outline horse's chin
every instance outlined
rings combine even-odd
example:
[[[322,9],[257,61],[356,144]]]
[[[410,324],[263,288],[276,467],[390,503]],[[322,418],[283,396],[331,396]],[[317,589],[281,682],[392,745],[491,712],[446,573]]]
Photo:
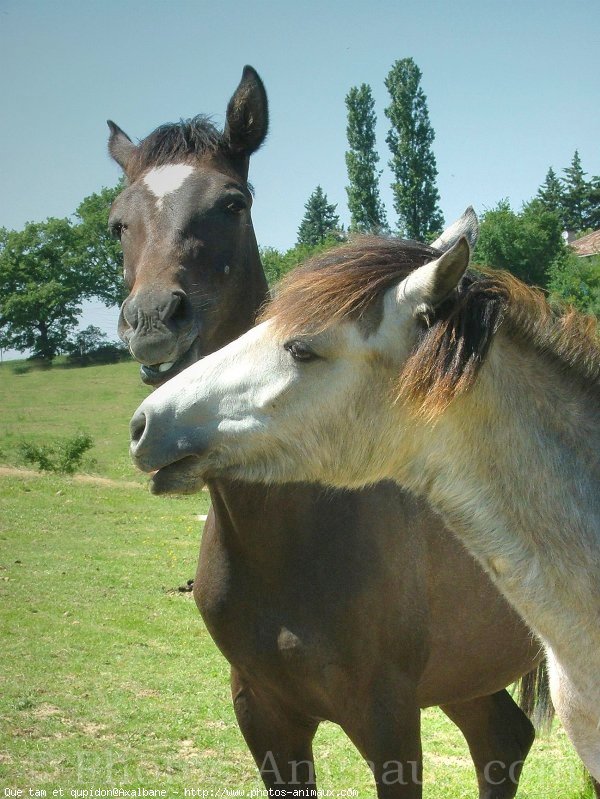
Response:
[[[154,388],[158,387],[192,364],[202,359],[199,349],[199,341],[196,339],[188,350],[181,355],[176,361],[150,365],[144,364],[140,365],[140,375],[142,382]]]
[[[204,486],[206,481],[205,475],[201,467],[201,459],[193,454],[160,469],[151,476],[150,483],[150,492],[155,495],[170,494],[192,494],[200,492]]]

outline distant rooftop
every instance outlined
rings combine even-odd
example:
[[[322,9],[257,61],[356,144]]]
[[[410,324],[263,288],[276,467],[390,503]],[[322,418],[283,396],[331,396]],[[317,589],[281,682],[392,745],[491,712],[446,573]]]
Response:
[[[591,233],[577,240],[570,242],[569,246],[574,250],[579,257],[586,257],[600,254],[600,230]]]

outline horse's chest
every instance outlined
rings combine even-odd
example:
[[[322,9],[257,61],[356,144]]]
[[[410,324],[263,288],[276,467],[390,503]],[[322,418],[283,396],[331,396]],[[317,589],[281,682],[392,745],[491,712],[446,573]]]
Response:
[[[258,576],[241,565],[228,562],[226,568],[220,569],[218,574],[200,564],[195,583],[195,596],[203,619],[212,637],[228,660],[239,670],[264,682],[303,688],[326,680],[332,664],[338,662],[344,647],[345,630],[336,608],[329,606],[325,614],[318,590],[315,595],[302,580],[287,582],[284,588]]]
[[[299,603],[293,592],[288,596],[273,593],[266,584],[257,584],[251,575],[239,576],[234,585],[221,585],[216,587],[206,583],[195,593],[202,616],[215,641],[232,663],[253,663],[256,668],[271,669],[275,667],[303,670],[309,662],[314,662],[327,646],[328,633],[304,603]]]

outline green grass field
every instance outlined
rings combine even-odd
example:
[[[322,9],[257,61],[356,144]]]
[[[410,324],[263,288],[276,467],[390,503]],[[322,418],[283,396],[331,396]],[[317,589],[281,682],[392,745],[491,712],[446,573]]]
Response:
[[[0,475],[0,796],[16,796],[15,789],[60,792],[117,787],[166,790],[168,796],[183,796],[185,789],[247,791],[260,788],[255,767],[237,728],[229,699],[228,667],[205,630],[190,594],[178,593],[177,587],[193,576],[202,524],[195,517],[208,511],[208,494],[182,498],[153,498],[144,488],[144,478],[134,471],[127,454],[129,417],[147,390],[139,383],[135,364],[16,373],[12,364],[0,366],[0,463],[18,467],[17,443],[24,438],[45,442],[86,430],[96,442],[83,468],[102,479],[88,480],[4,469]],[[433,709],[424,712],[425,798],[452,799],[477,796],[474,774],[463,738],[441,712]],[[579,799],[587,795],[581,768],[562,730],[556,726],[552,734],[537,741],[525,767],[519,794],[524,799]],[[320,787],[336,791],[353,788],[361,798],[375,795],[367,768],[338,728],[327,723],[319,731],[315,748]]]

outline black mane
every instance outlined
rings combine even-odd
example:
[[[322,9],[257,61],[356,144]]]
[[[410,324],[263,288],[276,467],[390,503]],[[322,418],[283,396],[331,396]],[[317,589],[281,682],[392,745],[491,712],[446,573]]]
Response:
[[[209,117],[203,115],[199,115],[192,118],[175,123],[167,123],[160,126],[142,140],[136,149],[128,169],[130,179],[134,180],[147,169],[181,161],[196,156],[201,156],[208,153],[216,153],[226,148],[226,141],[223,135],[212,123]]]

